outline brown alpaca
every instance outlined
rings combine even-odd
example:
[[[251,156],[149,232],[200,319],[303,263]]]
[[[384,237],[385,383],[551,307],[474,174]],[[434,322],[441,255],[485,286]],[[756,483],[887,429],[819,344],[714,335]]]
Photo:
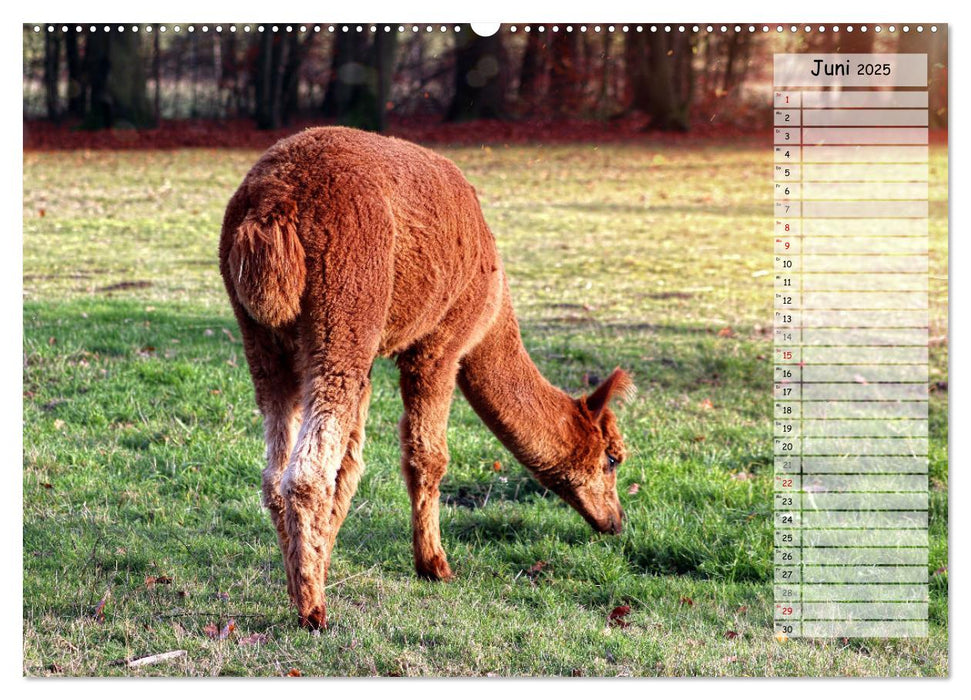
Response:
[[[283,551],[289,592],[304,627],[326,626],[325,581],[333,545],[361,476],[364,429],[370,395],[369,369],[377,356],[396,357],[405,412],[400,424],[402,470],[411,500],[415,566],[420,577],[443,580],[452,576],[439,536],[439,484],[447,468],[446,424],[456,381],[477,414],[539,482],[566,500],[599,532],[619,533],[624,515],[617,496],[615,468],[627,454],[608,401],[633,389],[629,376],[617,368],[591,395],[577,400],[546,382],[524,349],[494,238],[483,218],[474,189],[449,160],[411,143],[345,128],[315,128],[278,142],[253,167],[227,206],[220,244],[220,268],[241,332],[259,406],[264,417],[268,464],[263,473],[263,494]]]

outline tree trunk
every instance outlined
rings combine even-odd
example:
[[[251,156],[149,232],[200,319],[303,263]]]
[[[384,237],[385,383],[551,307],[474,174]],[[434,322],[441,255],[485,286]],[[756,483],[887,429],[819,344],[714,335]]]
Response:
[[[299,76],[301,66],[313,40],[314,35],[310,34],[301,42],[298,34],[295,32],[287,35],[288,43],[287,59],[282,76],[282,92],[283,96],[282,117],[284,123],[289,124],[292,116],[299,112]]]
[[[280,43],[272,32],[266,31],[259,36],[259,52],[255,63],[254,78],[255,100],[255,119],[258,129],[274,129],[280,127],[280,110],[275,100],[279,61]]]
[[[503,119],[506,115],[507,60],[500,33],[487,37],[478,36],[469,25],[461,25],[460,31],[456,32],[456,59],[455,92],[447,117],[448,121],[465,121],[477,119]]]
[[[547,34],[538,32],[535,25],[530,27],[522,63],[518,93],[519,101],[526,106],[527,110],[537,105],[542,104],[549,71],[549,45]]]
[[[153,125],[152,112],[146,95],[146,78],[140,55],[140,34],[129,31],[120,32],[114,31],[93,33],[88,36],[85,56],[91,83],[91,98],[84,124],[86,128],[98,129],[107,128],[139,128]]]
[[[397,39],[397,31],[388,33],[378,33],[375,37],[373,49],[377,71],[376,78],[376,86],[377,90],[375,115],[376,121],[376,130],[383,133],[387,128],[387,109],[391,92],[391,86],[394,75],[394,58]]]
[[[692,56],[690,38],[674,33],[644,33],[628,35],[627,65],[631,88],[631,108],[643,111],[651,118],[650,129],[686,131],[689,127],[689,111],[693,88]]]
[[[46,31],[44,35],[44,75],[45,97],[48,119],[53,122],[58,122],[60,118],[58,92],[60,60],[61,36],[59,32],[52,32]]]
[[[67,95],[68,99],[67,108],[69,115],[74,118],[83,119],[86,111],[86,97],[87,87],[84,72],[84,66],[79,49],[78,32],[68,32],[65,37],[65,49],[68,77]]]
[[[383,131],[386,127],[386,110],[395,63],[394,59],[397,33],[378,33],[371,42],[366,33],[342,32],[337,35],[334,45],[330,76],[327,90],[321,110],[325,116],[336,117],[341,124],[374,131]]]
[[[160,85],[161,79],[160,62],[161,58],[159,25],[153,25],[153,67],[152,65],[154,84],[154,117],[157,124],[161,119],[161,90]]]
[[[555,110],[562,114],[574,114],[581,108],[583,79],[580,66],[580,35],[576,32],[569,33],[562,30],[553,35],[551,46],[551,58],[549,95]]]

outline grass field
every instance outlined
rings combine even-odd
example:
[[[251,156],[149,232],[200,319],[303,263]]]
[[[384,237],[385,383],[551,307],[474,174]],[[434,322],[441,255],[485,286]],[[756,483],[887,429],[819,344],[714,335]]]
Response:
[[[216,249],[223,207],[258,152],[228,151],[24,153],[24,674],[32,675],[285,675],[295,668],[304,675],[880,675],[943,675],[948,673],[947,573],[931,574],[931,637],[912,640],[775,640],[772,633],[771,254],[770,148],[756,142],[735,144],[442,148],[474,182],[504,258],[527,347],[548,379],[574,393],[586,391],[585,374],[604,376],[617,364],[633,372],[639,398],[619,415],[631,453],[618,478],[628,526],[617,538],[594,534],[574,511],[533,483],[457,396],[449,428],[451,468],[443,484],[442,540],[458,578],[450,584],[422,583],[412,573],[407,494],[399,473],[396,426],[401,410],[394,365],[381,360],[375,368],[363,480],[336,547],[328,592],[330,628],[316,637],[296,628],[274,533],[259,500],[262,431],[239,338],[218,274]],[[947,381],[947,149],[935,147],[931,167],[931,385]],[[931,573],[947,566],[947,383],[931,394]],[[188,653],[174,661],[131,670],[116,661],[179,649]],[[630,605],[627,627],[607,626],[610,610]],[[206,626],[224,629],[232,618],[236,626],[226,639],[210,638]]]

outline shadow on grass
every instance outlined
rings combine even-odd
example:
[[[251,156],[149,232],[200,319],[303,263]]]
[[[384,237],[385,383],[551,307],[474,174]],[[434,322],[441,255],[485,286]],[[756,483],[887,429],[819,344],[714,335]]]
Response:
[[[245,539],[264,554],[243,556],[247,566],[279,567],[274,535],[266,515],[231,505],[258,493],[260,427],[236,322],[228,312],[204,314],[189,305],[152,303],[116,298],[53,304],[26,303],[24,310],[25,348],[25,424],[60,420],[88,436],[66,456],[93,470],[73,493],[59,492],[64,508],[98,499],[109,517],[122,519],[130,530],[117,547],[150,551],[155,536],[166,540],[158,555],[203,570],[220,570],[220,554],[239,559],[238,541]],[[544,502],[543,488],[524,475],[510,475],[504,483],[465,466],[453,470],[443,486],[443,503],[451,507],[443,522],[443,540],[489,549],[508,567],[522,566],[520,547],[545,540],[575,546],[600,541],[576,513]],[[671,337],[712,337],[709,331],[689,326],[642,324],[597,324],[611,338],[564,339],[561,328],[550,324],[524,325],[527,345],[543,343],[555,355],[540,358],[554,383],[577,386],[586,370],[602,372],[611,368],[595,366],[590,349],[624,334],[631,340],[616,353],[636,375],[653,382],[689,384],[694,376],[732,376],[696,344],[684,348],[695,355],[651,363],[641,358],[640,337],[649,332]],[[411,575],[409,521],[406,501],[396,512],[379,517],[353,516],[342,531],[339,556],[365,568],[379,562],[395,575]],[[704,566],[711,553],[669,537],[635,540],[627,534],[604,545],[627,560],[632,573],[713,576]],[[25,552],[50,548],[42,542],[56,532],[85,531],[86,522],[60,517],[24,523]],[[371,418],[389,424],[397,402],[393,364],[383,363],[379,369],[381,413]],[[96,566],[136,579],[146,576],[151,562],[139,557],[108,557]],[[176,503],[198,503],[199,512],[179,513]],[[394,438],[390,433],[381,438],[382,455],[392,450]],[[733,369],[747,383],[755,383],[750,367]],[[237,454],[242,439],[253,454]],[[40,498],[25,488],[25,501]],[[750,571],[740,577],[760,578]],[[92,541],[94,530],[81,539]],[[174,516],[183,522],[172,528]]]

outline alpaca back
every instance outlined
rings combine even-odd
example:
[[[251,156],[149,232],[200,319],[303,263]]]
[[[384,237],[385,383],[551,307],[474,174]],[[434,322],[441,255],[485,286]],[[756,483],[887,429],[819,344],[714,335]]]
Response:
[[[226,209],[221,246],[223,274],[227,287],[254,320],[273,329],[285,326],[300,317],[306,295],[315,294],[326,298],[349,294],[369,296],[375,288],[391,287],[390,297],[374,294],[375,313],[371,319],[382,323],[382,354],[394,354],[432,330],[469,287],[484,275],[494,275],[500,266],[494,240],[483,218],[474,189],[450,161],[415,144],[352,129],[328,127],[306,130],[271,147],[249,173]],[[341,290],[332,282],[340,277]]]

